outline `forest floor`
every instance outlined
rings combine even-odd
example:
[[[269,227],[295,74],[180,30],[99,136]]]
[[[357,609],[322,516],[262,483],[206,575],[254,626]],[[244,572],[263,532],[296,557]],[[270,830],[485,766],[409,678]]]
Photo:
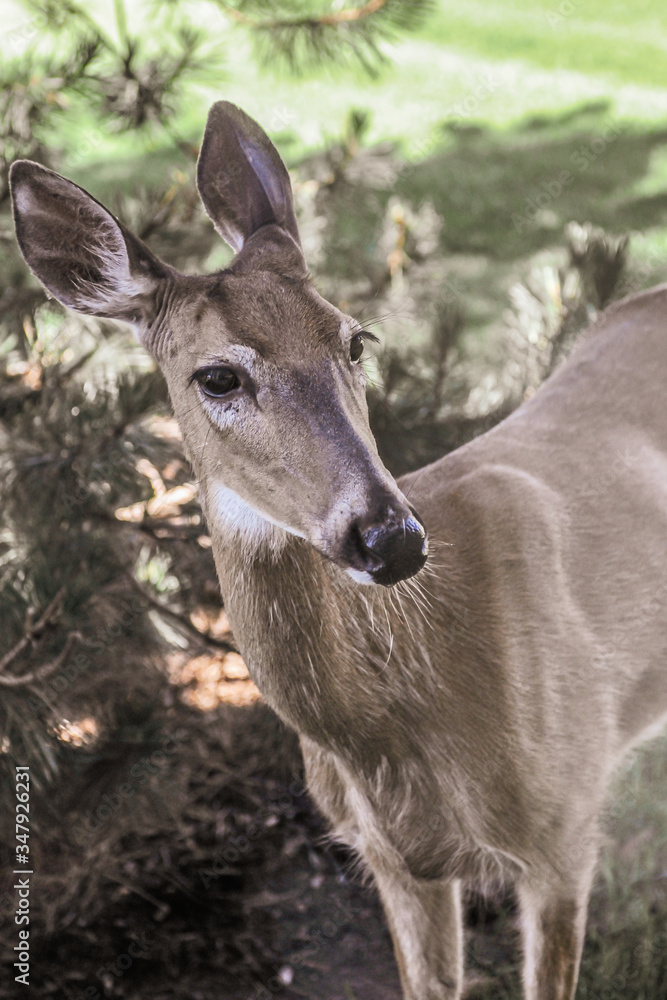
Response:
[[[177,757],[152,788],[148,811],[123,824],[119,809],[113,825],[80,851],[54,848],[53,831],[46,833],[33,887],[34,904],[39,911],[32,962],[31,997],[54,1000],[262,1000],[274,996],[288,1000],[401,1000],[390,938],[376,892],[362,876],[348,851],[328,841],[326,827],[304,791],[297,741],[260,701],[239,708],[223,704],[207,711],[176,705],[173,718],[180,743]],[[664,821],[664,780],[667,769],[667,742],[663,739],[648,746],[629,762],[606,821],[609,834],[592,899],[580,997],[589,997],[611,980],[627,984],[618,996],[652,1000],[664,995],[667,971],[664,929],[667,825]],[[518,937],[515,907],[510,896],[488,899],[470,895],[466,911],[467,996],[479,1000],[510,1000],[518,995]],[[0,927],[0,957],[8,959],[16,930],[12,920]],[[15,998],[14,982],[0,983],[0,998]]]

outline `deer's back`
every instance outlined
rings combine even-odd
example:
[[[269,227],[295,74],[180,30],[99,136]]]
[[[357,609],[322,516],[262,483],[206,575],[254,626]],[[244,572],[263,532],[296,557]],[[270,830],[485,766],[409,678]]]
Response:
[[[574,782],[595,807],[619,752],[667,715],[667,420],[667,287],[626,300],[607,312],[560,369],[531,400],[498,427],[436,463],[405,478],[400,485],[424,519],[433,540],[433,569],[423,580],[432,600],[434,628],[425,638],[443,679],[442,709],[450,731],[460,732],[471,768],[494,755],[520,771],[517,784],[556,800],[568,801],[567,783]]]

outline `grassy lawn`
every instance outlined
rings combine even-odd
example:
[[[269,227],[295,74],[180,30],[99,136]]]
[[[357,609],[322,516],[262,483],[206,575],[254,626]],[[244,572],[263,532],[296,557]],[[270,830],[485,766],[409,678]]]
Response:
[[[289,131],[295,139],[294,156],[319,146],[339,133],[350,107],[366,107],[373,117],[368,141],[398,139],[415,155],[428,143],[434,126],[451,117],[461,117],[508,125],[535,114],[556,114],[584,102],[599,99],[609,100],[611,117],[649,123],[667,120],[667,78],[663,70],[667,53],[667,7],[658,0],[644,0],[634,5],[598,0],[473,0],[454,5],[441,0],[419,31],[385,47],[391,61],[376,80],[353,70],[322,72],[304,81],[287,78],[281,67],[258,67],[245,34],[235,28],[208,2],[187,5],[196,24],[206,23],[219,58],[216,70],[191,87],[185,106],[172,124],[173,133],[197,137],[210,101],[221,96],[241,104],[275,135]],[[100,159],[100,153],[138,152],[137,136],[110,136],[90,151],[71,150],[76,161]],[[149,46],[155,35],[155,5],[145,0],[130,7],[130,27],[139,26]],[[57,126],[68,146],[76,148],[90,124],[83,108]],[[10,33],[30,20],[15,0],[1,0],[0,11]],[[86,7],[114,38],[115,34],[112,0],[94,0]],[[146,140],[149,145],[167,141],[159,134]],[[19,51],[21,44],[20,39],[12,42],[9,51]]]
[[[332,70],[295,81],[278,68],[259,67],[246,34],[232,27],[209,2],[189,5],[193,21],[207,24],[220,54],[216,67],[192,84],[168,131],[158,127],[142,135],[113,133],[100,126],[80,104],[59,116],[48,141],[61,146],[63,170],[105,200],[118,191],[164,186],[175,170],[192,168],[173,139],[198,143],[208,105],[218,97],[234,100],[256,117],[275,139],[291,166],[339,137],[352,107],[369,112],[368,145],[392,139],[415,168],[397,182],[398,195],[415,206],[430,202],[443,220],[441,244],[452,268],[464,272],[462,289],[485,300],[481,310],[473,301],[470,312],[480,319],[482,336],[493,315],[501,316],[511,284],[525,276],[533,254],[562,245],[563,226],[570,220],[594,222],[616,232],[633,232],[632,261],[643,272],[639,287],[667,277],[662,252],[667,241],[667,147],[663,130],[667,127],[667,7],[658,0],[647,0],[632,6],[599,0],[476,0],[456,5],[441,1],[420,30],[386,47],[391,61],[375,80],[354,70]],[[131,6],[130,26],[143,24],[149,50],[154,35],[155,7],[146,1]],[[95,0],[88,8],[113,38],[115,34],[112,0]],[[10,27],[26,20],[16,3],[0,2]],[[563,170],[571,175],[556,196]],[[368,243],[373,234],[365,232],[357,238]]]

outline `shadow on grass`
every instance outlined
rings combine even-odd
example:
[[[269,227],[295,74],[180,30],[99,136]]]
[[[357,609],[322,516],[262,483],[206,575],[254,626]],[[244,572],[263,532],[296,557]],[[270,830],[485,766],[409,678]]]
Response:
[[[538,116],[502,131],[478,124],[455,128],[443,126],[432,151],[420,162],[396,164],[396,172],[390,184],[338,182],[332,188],[325,207],[329,222],[325,271],[352,279],[372,269],[385,208],[393,193],[414,206],[429,201],[443,220],[440,242],[443,253],[483,254],[502,262],[519,259],[555,243],[568,220],[589,221],[614,233],[667,225],[667,175],[662,189],[650,194],[642,193],[640,186],[652,172],[654,154],[667,146],[667,129],[648,128],[612,120],[607,104],[595,101],[554,117]]]
[[[583,107],[580,114],[550,121],[535,119],[506,134],[474,129],[459,135],[455,144],[419,166],[399,182],[399,190],[417,201],[429,197],[445,221],[442,238],[444,250],[482,252],[502,259],[514,258],[539,250],[553,241],[553,232],[571,219],[591,221],[614,233],[667,223],[667,191],[649,198],[636,195],[632,189],[648,174],[653,152],[667,143],[667,130],[642,131],[633,126],[612,122],[597,105],[595,111]]]

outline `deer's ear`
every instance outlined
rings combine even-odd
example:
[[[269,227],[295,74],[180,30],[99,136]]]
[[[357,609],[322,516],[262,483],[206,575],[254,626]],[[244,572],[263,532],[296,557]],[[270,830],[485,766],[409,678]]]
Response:
[[[198,189],[207,213],[218,231],[235,252],[239,252],[250,237],[263,226],[274,224],[289,234],[299,248],[300,244],[289,177],[285,166],[272,142],[258,124],[233,104],[221,100],[210,108],[197,167]]]
[[[32,161],[20,160],[13,164],[9,175],[17,239],[26,262],[48,291],[64,305],[79,312],[125,320],[143,325],[151,320],[155,292],[167,270],[136,237],[127,230],[98,202],[81,188],[52,171]]]

